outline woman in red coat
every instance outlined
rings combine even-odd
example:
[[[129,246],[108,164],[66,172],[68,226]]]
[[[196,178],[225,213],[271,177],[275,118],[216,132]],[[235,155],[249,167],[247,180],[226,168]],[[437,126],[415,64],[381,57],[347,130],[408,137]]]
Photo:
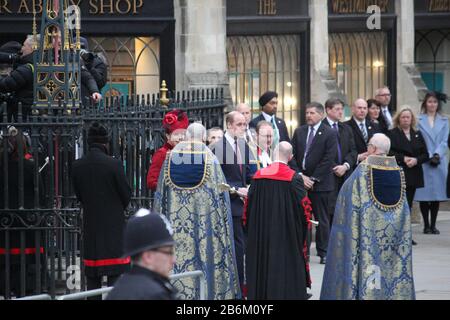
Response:
[[[147,187],[152,191],[156,191],[159,175],[167,153],[175,147],[178,143],[184,139],[185,130],[186,130],[189,124],[189,120],[185,112],[181,110],[173,110],[166,114],[163,119],[163,128],[165,129],[166,139],[166,143],[154,153],[147,175]]]

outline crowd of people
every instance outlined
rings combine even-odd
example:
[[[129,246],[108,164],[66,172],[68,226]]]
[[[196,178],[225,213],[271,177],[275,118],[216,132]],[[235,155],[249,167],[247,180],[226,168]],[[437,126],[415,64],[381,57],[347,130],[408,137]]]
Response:
[[[35,41],[39,42],[41,38],[39,34],[35,36],[29,34],[22,44],[16,41],[10,41],[0,46],[0,104],[7,102],[7,118],[8,122],[15,122],[19,121],[19,102],[22,106],[20,121],[26,121],[31,112],[34,99],[34,71],[33,58]],[[102,98],[101,91],[107,82],[107,70],[106,59],[100,54],[96,54],[89,51],[89,45],[86,38],[80,37],[80,43],[81,47],[80,54],[80,72],[81,94],[80,99],[83,104],[89,103],[88,101],[99,102]],[[61,48],[61,36],[59,33],[54,41],[59,43],[57,47]]]
[[[390,108],[391,94],[387,86],[376,90],[373,100],[357,99],[351,104],[351,119],[344,121],[344,101],[329,98],[325,103],[312,102],[305,105],[305,124],[295,129],[291,137],[283,119],[277,117],[278,93],[269,90],[259,98],[261,113],[253,119],[250,106],[242,102],[225,116],[225,130],[219,127],[205,128],[199,123],[191,123],[183,110],[172,110],[164,115],[162,126],[165,131],[165,144],[154,152],[147,176],[147,188],[155,193],[152,211],[141,211],[126,224],[124,212],[130,201],[131,193],[121,162],[109,156],[109,130],[101,124],[95,122],[88,131],[89,152],[74,162],[71,172],[75,193],[83,208],[84,238],[83,260],[89,289],[100,288],[103,275],[108,277],[108,285],[116,285],[108,299],[171,299],[177,296],[186,299],[200,299],[199,287],[195,279],[180,279],[171,284],[168,280],[171,268],[176,273],[201,270],[206,278],[206,295],[208,299],[308,299],[312,281],[309,270],[312,224],[317,225],[315,232],[316,253],[325,268],[321,299],[415,299],[410,246],[416,244],[411,237],[410,214],[414,201],[418,202],[422,214],[425,234],[438,235],[437,220],[440,202],[448,200],[450,191],[448,178],[449,119],[440,112],[445,95],[434,92],[427,93],[418,116],[406,105],[394,113]],[[28,37],[23,44],[9,43],[0,58],[14,63],[7,76],[0,78],[0,92],[15,92],[15,98],[8,102],[8,118],[17,118],[17,102],[21,102],[27,115],[32,102],[33,68],[30,62],[33,38]],[[85,54],[87,61],[83,63],[87,89],[83,95],[98,100],[106,75],[95,56]],[[27,152],[25,137],[19,134],[9,134],[8,166],[13,169]],[[396,234],[383,234],[388,225],[395,226]],[[9,198],[9,207],[19,206],[18,199]],[[27,187],[33,190],[34,179]]]
[[[167,218],[173,229],[176,273],[201,270],[206,274],[208,299],[308,299],[311,280],[309,273],[311,225],[316,224],[316,252],[325,268],[321,299],[415,299],[411,256],[413,241],[411,235],[411,211],[414,201],[420,202],[425,234],[439,234],[436,224],[440,202],[447,200],[447,176],[448,120],[441,112],[442,93],[428,92],[423,102],[418,118],[409,106],[403,106],[395,115],[389,108],[391,94],[387,86],[376,90],[374,100],[358,99],[351,104],[351,118],[344,123],[344,103],[338,99],[330,99],[323,105],[314,101],[306,105],[306,124],[296,129],[291,139],[284,121],[276,117],[278,100],[277,92],[267,92],[260,97],[261,114],[252,120],[250,107],[242,103],[226,116],[226,130],[216,127],[207,130],[199,123],[189,124],[186,114],[179,110],[168,112],[163,121],[167,139],[166,144],[154,154],[148,173],[147,186],[155,192],[154,211]],[[199,293],[193,280],[180,280],[174,284],[183,299],[199,299]],[[395,226],[396,235],[383,233],[387,225]]]

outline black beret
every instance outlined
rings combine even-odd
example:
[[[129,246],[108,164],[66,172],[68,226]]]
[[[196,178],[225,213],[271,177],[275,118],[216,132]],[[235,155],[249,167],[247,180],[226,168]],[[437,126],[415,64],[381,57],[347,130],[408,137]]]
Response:
[[[277,98],[278,98],[278,94],[276,92],[272,91],[266,91],[259,99],[259,103],[261,107],[265,106],[269,101],[276,97]]]
[[[87,138],[88,144],[98,143],[101,144],[105,144],[109,142],[109,135],[108,131],[106,127],[97,122],[94,122],[90,127],[88,131],[88,136]]]

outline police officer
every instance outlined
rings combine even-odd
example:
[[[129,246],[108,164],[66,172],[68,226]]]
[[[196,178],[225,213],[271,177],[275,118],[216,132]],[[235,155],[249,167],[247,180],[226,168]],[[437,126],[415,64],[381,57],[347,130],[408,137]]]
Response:
[[[169,276],[175,262],[173,231],[169,223],[165,217],[156,213],[151,213],[146,209],[140,209],[128,222],[126,228],[124,238],[124,252],[125,256],[131,256],[132,263],[132,267],[130,271],[122,276],[116,283],[113,289],[107,297],[107,300],[175,300],[177,291],[169,281]]]

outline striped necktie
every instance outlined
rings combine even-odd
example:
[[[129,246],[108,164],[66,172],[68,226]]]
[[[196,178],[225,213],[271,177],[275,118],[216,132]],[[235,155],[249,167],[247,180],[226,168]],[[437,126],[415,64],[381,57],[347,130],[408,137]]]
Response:
[[[365,142],[367,143],[368,141],[368,135],[365,124],[362,121],[360,124],[360,128]]]
[[[272,144],[275,148],[278,145],[280,141],[280,137],[279,130],[276,124],[276,119],[275,115],[273,115],[271,121],[274,133],[273,142]]]

